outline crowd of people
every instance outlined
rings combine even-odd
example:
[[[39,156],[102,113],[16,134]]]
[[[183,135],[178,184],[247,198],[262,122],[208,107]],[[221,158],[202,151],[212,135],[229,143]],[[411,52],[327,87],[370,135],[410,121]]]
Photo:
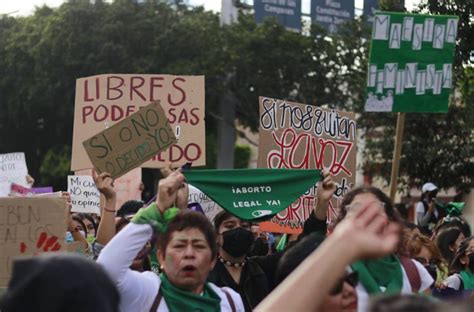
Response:
[[[86,257],[75,255],[48,255],[19,260],[14,263],[10,283],[0,302],[0,311],[265,311],[441,311],[447,309],[458,311],[472,311],[474,294],[474,237],[468,223],[460,216],[447,215],[436,201],[437,188],[432,182],[423,185],[421,201],[416,206],[416,224],[403,221],[389,197],[378,188],[367,186],[354,188],[343,197],[337,219],[333,224],[326,224],[329,202],[337,187],[328,172],[323,171],[317,190],[317,200],[310,216],[304,223],[303,232],[283,248],[276,249],[275,234],[262,232],[257,224],[242,220],[225,210],[216,215],[212,223],[204,214],[188,209],[188,186],[180,169],[173,171],[166,169],[158,185],[156,200],[147,205],[140,201],[130,201],[116,208],[116,195],[110,173],[94,174],[95,185],[105,198],[100,217],[84,214],[70,214],[66,240],[82,242]],[[70,204],[69,195],[64,193],[64,200]]]

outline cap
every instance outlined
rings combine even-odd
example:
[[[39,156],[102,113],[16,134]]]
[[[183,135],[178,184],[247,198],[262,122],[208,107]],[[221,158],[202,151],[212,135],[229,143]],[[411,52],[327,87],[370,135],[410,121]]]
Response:
[[[438,189],[437,186],[430,182],[425,183],[422,187],[422,193],[429,192],[433,191]]]

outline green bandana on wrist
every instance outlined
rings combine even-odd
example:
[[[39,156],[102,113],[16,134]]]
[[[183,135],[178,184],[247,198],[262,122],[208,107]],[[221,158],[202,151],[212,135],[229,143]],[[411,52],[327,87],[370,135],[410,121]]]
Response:
[[[168,225],[180,211],[180,209],[175,207],[167,209],[163,214],[161,214],[155,202],[151,204],[151,205],[145,208],[140,209],[135,215],[132,219],[131,222],[138,224],[150,224],[155,232],[164,233],[166,230]]]
[[[224,209],[243,220],[254,221],[262,221],[267,220],[286,208],[311,187],[315,185],[319,180],[321,175],[320,170],[270,169],[237,169],[235,170],[187,170],[183,172],[188,183],[194,185]]]
[[[403,276],[400,262],[397,257],[393,255],[390,255],[379,259],[365,260],[359,261],[351,265],[352,269],[358,273],[360,282],[364,287],[368,294],[373,295],[371,294],[385,293],[387,294],[400,293],[403,285]],[[384,292],[382,291],[381,287],[385,288]]]
[[[183,290],[173,285],[168,279],[164,273],[160,273],[161,285],[161,289],[163,296],[170,312],[179,311],[212,312],[220,312],[220,298],[207,283],[205,283],[202,296],[188,291]]]

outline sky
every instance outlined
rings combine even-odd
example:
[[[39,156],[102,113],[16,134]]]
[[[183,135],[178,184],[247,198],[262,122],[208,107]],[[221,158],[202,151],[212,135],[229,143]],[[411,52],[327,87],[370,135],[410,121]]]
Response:
[[[24,16],[32,14],[34,10],[35,6],[41,6],[45,4],[51,7],[56,7],[61,5],[65,0],[0,0],[0,14],[7,14],[11,13],[12,16]],[[207,10],[220,11],[221,5],[221,0],[188,0],[190,4],[195,5],[204,5]],[[421,1],[419,0],[405,0],[406,6],[409,11]],[[308,13],[310,0],[303,0],[303,11]],[[355,8],[363,8],[363,0],[355,0]],[[247,0],[246,2],[252,2]]]

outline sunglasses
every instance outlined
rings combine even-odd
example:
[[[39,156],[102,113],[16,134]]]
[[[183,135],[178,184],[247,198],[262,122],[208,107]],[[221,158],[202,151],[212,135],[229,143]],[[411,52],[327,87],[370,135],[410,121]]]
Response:
[[[333,296],[341,293],[343,288],[343,284],[346,282],[350,285],[355,288],[358,283],[359,279],[358,276],[358,272],[352,272],[348,274],[346,274],[346,275],[343,279],[339,281],[337,285],[331,290],[330,295],[332,295]]]

